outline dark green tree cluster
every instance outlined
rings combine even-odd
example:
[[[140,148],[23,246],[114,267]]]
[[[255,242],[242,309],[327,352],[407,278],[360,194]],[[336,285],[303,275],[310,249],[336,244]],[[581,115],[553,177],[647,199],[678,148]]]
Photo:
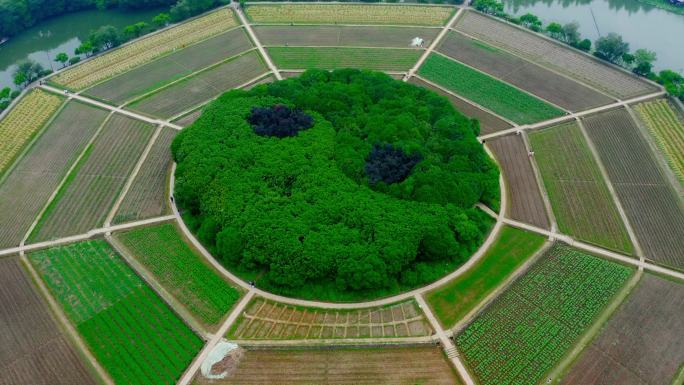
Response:
[[[339,291],[374,290],[398,286],[416,286],[445,274],[444,265],[463,263],[479,245],[491,225],[491,220],[472,204],[480,200],[496,207],[498,200],[498,171],[476,139],[477,125],[456,112],[446,99],[431,92],[393,79],[384,74],[357,70],[320,71],[311,70],[296,78],[257,87],[250,91],[235,90],[223,95],[207,107],[198,121],[180,133],[171,149],[177,163],[175,197],[187,223],[224,264],[242,272],[258,273],[257,285],[289,294],[305,285],[332,285]],[[388,143],[398,148],[422,154],[422,161],[414,167],[410,177],[383,190],[370,186],[364,174],[364,163],[374,143]],[[256,135],[248,119],[254,108],[268,108],[277,104],[301,109],[313,117],[313,127],[284,138]]]
[[[309,115],[298,109],[293,109],[283,105],[276,105],[269,107],[254,107],[249,115],[248,121],[252,126],[255,133],[262,136],[273,136],[281,138],[289,136],[295,136],[301,130],[313,127],[313,118]]]

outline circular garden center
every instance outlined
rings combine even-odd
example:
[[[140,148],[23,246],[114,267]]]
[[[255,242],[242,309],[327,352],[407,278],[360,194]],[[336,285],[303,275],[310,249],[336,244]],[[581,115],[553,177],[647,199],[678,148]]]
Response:
[[[499,170],[476,139],[480,126],[455,110],[446,98],[380,73],[345,69],[333,71],[307,70],[302,76],[256,87],[250,91],[232,90],[207,106],[199,120],[178,135],[172,146],[176,167],[175,200],[188,226],[224,266],[262,289],[284,295],[313,299],[348,301],[390,295],[435,281],[464,263],[481,244],[494,221],[474,205],[480,202],[496,210],[499,203]]]

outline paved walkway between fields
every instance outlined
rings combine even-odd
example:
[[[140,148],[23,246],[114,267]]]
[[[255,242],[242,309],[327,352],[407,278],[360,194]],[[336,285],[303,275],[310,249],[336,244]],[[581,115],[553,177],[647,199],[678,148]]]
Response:
[[[231,5],[234,10],[248,34],[250,38],[257,48],[268,67],[273,73],[277,80],[283,80],[282,76],[254,32],[249,22],[245,16],[241,8],[236,2]]]
[[[72,93],[65,94],[63,90],[44,84],[39,87],[53,93],[69,96],[67,97],[70,99],[74,99],[106,110],[111,111],[146,122],[156,125],[167,126],[177,130],[182,130],[182,127],[175,124],[164,121],[160,119],[156,119],[117,107],[83,96]]]
[[[451,339],[445,332],[427,304],[421,294],[416,294],[415,299],[422,310],[433,327],[438,338],[448,358],[453,364],[457,371],[462,381],[467,385],[476,385],[466,368],[459,356],[459,354],[455,345]]]
[[[439,44],[447,34],[463,12],[465,8],[458,8],[453,17],[449,21],[442,29],[441,31],[421,56],[415,65],[410,69],[402,81],[407,82],[409,79],[415,75],[415,74],[429,56]]]

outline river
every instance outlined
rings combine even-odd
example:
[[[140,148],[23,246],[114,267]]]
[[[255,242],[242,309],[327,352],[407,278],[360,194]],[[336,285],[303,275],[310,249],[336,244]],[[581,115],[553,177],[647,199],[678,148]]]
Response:
[[[576,21],[580,23],[580,30],[583,37],[594,41],[600,36],[615,32],[623,36],[624,40],[630,43],[631,51],[641,48],[646,48],[657,53],[657,60],[654,67],[658,70],[668,68],[684,74],[684,15],[677,14],[632,0],[504,0],[506,13],[521,15],[529,12],[538,16],[543,20],[545,25],[554,21],[563,24],[569,22]]]
[[[0,46],[0,89],[7,86],[13,86],[13,79],[12,75],[17,63],[23,60],[30,59],[37,61],[46,68],[57,69],[61,67],[60,63],[54,62],[54,57],[62,51],[73,57],[74,50],[89,33],[103,25],[112,25],[119,28],[141,21],[150,22],[153,17],[165,9],[162,8],[135,12],[125,12],[117,10],[109,10],[103,11],[95,10],[79,12],[56,17],[45,21],[12,37],[9,41]]]

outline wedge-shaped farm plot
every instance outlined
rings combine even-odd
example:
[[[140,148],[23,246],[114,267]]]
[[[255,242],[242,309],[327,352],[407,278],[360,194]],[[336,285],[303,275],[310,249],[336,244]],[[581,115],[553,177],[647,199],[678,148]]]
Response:
[[[237,22],[233,14],[232,10],[224,8],[191,21],[158,32],[125,45],[104,55],[100,56],[60,73],[51,79],[54,83],[76,90],[81,90],[158,58],[176,50],[224,32],[236,26]]]
[[[0,258],[0,325],[2,325],[2,342],[0,346],[0,383],[11,385],[27,384],[38,385],[95,385],[96,383],[80,359],[79,355],[64,336],[60,335],[60,329],[51,315],[46,303],[40,298],[29,277],[23,271],[18,257]]]
[[[388,71],[408,71],[418,60],[423,51],[415,49],[389,49],[333,47],[269,47],[268,52],[278,68],[289,70],[316,68],[325,69],[355,68]]]
[[[523,138],[519,135],[510,135],[485,142],[492,151],[500,166],[506,182],[509,199],[509,210],[508,214],[510,218],[548,229],[550,225],[544,201],[538,185],[535,173],[530,159],[531,155],[526,148]]]
[[[551,370],[595,320],[632,275],[631,269],[618,264],[587,255],[565,246],[555,246],[522,277],[521,277],[488,308],[455,338],[458,347],[471,371],[481,385],[533,385],[542,382],[546,373]]]
[[[441,30],[436,28],[400,27],[358,26],[292,26],[270,25],[262,25],[253,27],[258,38],[264,46],[324,46],[331,47],[340,46],[403,48],[412,47],[412,43],[420,43],[417,48],[428,47]],[[421,41],[414,41],[416,37]]]
[[[245,385],[252,384],[327,385],[344,384],[367,385],[460,385],[458,378],[439,348],[435,346],[420,346],[414,347],[362,348],[321,348],[268,350],[260,349],[242,349],[233,352],[235,366],[224,379],[208,380],[199,373],[195,381],[199,385]]]
[[[287,305],[256,297],[247,307],[244,313],[230,329],[228,339],[247,340],[284,340],[357,339],[372,338],[376,339],[402,337],[426,337],[434,332],[415,301],[411,300],[382,307],[349,310],[339,309],[307,308]]]
[[[526,93],[512,86],[460,63],[438,54],[432,53],[419,70],[419,75],[484,107],[503,117],[519,124],[533,123],[564,115],[563,111],[534,96]]]
[[[670,167],[678,179],[680,184],[684,185],[684,112],[674,109],[666,99],[660,99],[653,101],[647,102],[637,105],[635,109],[664,155]]]
[[[266,73],[266,68],[257,52],[252,51],[212,68],[172,85],[131,104],[128,108],[156,117],[171,118],[184,112],[191,110],[195,107],[216,97],[223,93],[247,83]]]
[[[633,251],[629,236],[601,172],[577,123],[574,122],[530,133],[529,137],[560,231],[582,240],[629,254]]]
[[[149,385],[174,384],[203,344],[201,339],[196,335],[173,312],[123,261],[104,240],[84,242],[46,250],[31,254],[29,258],[68,317],[81,335],[88,347],[116,384]]]
[[[168,181],[172,160],[170,146],[178,131],[168,127],[164,127],[159,134],[127,193],[117,211],[111,223],[119,223],[128,222],[160,216],[170,212],[167,199]]]
[[[607,96],[570,79],[540,66],[482,42],[469,38],[456,32],[450,32],[440,46],[439,51],[459,61],[527,91],[541,98],[571,111],[579,111],[611,103],[614,99]]]
[[[151,91],[173,81],[250,49],[252,45],[243,29],[238,28],[183,49],[179,50],[143,66],[134,69],[105,82],[99,84],[87,90],[86,94],[96,98],[106,100],[118,105],[134,97]]]
[[[247,15],[254,23],[319,24],[370,24],[438,26],[444,25],[456,9],[449,7],[397,6],[389,5],[324,4],[286,4],[282,5],[252,5],[247,8]]]
[[[584,121],[589,136],[596,148],[598,153],[615,188],[618,197],[635,232],[638,242],[648,259],[674,267],[684,268],[684,236],[684,204],[665,175],[644,137],[627,111],[623,109],[619,109],[588,117]]]
[[[684,306],[684,287],[680,284],[650,275],[645,275],[631,294],[604,327],[600,335],[587,347],[571,370],[566,375],[562,385],[582,384],[587,385],[667,385],[680,383],[673,380],[684,362],[684,319],[681,315],[681,310]]]
[[[13,247],[19,245],[47,203],[52,194],[58,187],[72,165],[83,151],[107,116],[107,112],[78,102],[69,102],[41,135],[8,175],[0,186],[0,247]]]
[[[105,220],[154,131],[154,126],[122,115],[114,114],[106,123],[102,130],[68,178],[65,184],[45,212],[29,239],[36,241],[62,237],[84,233],[104,224]]]
[[[159,226],[138,229],[114,235],[116,239],[121,243],[131,256],[143,265],[163,287],[182,303],[193,315],[204,324],[210,326],[218,323],[240,297],[240,292],[236,289],[205,261],[201,255],[185,243],[181,235],[173,224],[164,224]]]
[[[17,104],[0,123],[0,178],[24,148],[39,131],[56,111],[63,102],[61,97],[39,90],[33,90],[20,100]]]
[[[655,86],[630,74],[552,40],[534,34],[526,30],[481,14],[468,11],[460,18],[455,28],[460,31],[496,47],[509,51],[541,65],[565,74],[615,97],[623,99],[658,91]]]
[[[541,248],[545,240],[543,236],[510,227],[504,227],[495,242],[483,257],[470,269],[464,274],[429,292],[425,296],[426,300],[441,323],[443,327],[448,328],[453,326],[473,311],[478,305],[503,284]]]

